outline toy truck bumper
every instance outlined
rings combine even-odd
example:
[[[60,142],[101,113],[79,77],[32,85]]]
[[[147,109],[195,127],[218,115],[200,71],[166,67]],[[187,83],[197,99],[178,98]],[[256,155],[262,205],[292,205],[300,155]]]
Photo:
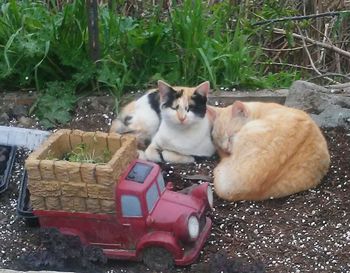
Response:
[[[193,263],[198,257],[200,253],[200,252],[204,245],[209,235],[212,226],[212,222],[210,218],[206,217],[206,223],[197,240],[191,248],[185,249],[184,256],[180,259],[175,259],[175,264],[178,265],[187,265]]]

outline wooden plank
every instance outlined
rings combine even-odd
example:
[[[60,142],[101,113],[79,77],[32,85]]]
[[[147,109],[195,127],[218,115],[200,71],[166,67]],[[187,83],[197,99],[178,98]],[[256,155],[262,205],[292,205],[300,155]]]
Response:
[[[88,198],[86,199],[86,203],[87,211],[88,211],[92,213],[97,213],[101,212],[101,209],[100,200],[96,198]]]
[[[69,162],[61,160],[57,161],[56,161],[54,165],[54,170],[56,178],[59,181],[67,182],[69,181],[69,177],[68,168]]]
[[[82,137],[84,133],[84,131],[78,130],[73,130],[71,134],[69,135],[70,139],[70,143],[71,149],[73,149],[78,145],[82,143]]]
[[[45,198],[41,196],[35,195],[32,193],[31,194],[30,199],[32,207],[34,208],[32,209],[41,210],[45,210],[46,208]]]
[[[121,135],[114,133],[110,133],[107,140],[107,143],[109,151],[113,154],[121,147]]]
[[[85,203],[86,198],[77,197],[73,197],[73,199],[74,211],[81,212],[85,212],[86,210],[86,201]]]
[[[250,91],[243,92],[239,91],[223,91],[211,93],[208,97],[208,104],[215,106],[226,106],[231,104],[235,101],[238,100],[246,102],[254,101],[265,102],[272,102],[282,104],[284,104],[288,93],[288,89],[282,89],[280,90],[272,91],[268,90]]]
[[[40,166],[40,160],[31,159],[27,159],[25,162],[25,167],[27,171],[29,180],[29,182],[30,184],[32,180],[34,181],[38,180],[39,181],[42,179],[39,164]]]
[[[60,198],[62,209],[62,210],[67,211],[74,211],[74,197],[66,196],[61,196]]]
[[[94,148],[96,155],[100,157],[101,158],[103,158],[103,155],[109,151],[107,141],[108,134],[103,132],[97,132],[99,131],[95,132],[95,137]]]
[[[39,166],[42,180],[47,181],[51,181],[56,179],[55,173],[54,170],[54,162],[56,161],[50,160],[41,160]]]
[[[45,200],[46,208],[49,210],[61,210],[61,205],[60,198],[58,197],[46,197]]]
[[[80,197],[87,197],[88,195],[87,189],[85,183],[61,183],[61,188],[62,194],[63,196]]]
[[[83,182],[88,183],[93,183],[93,184],[97,183],[96,176],[96,164],[88,163],[82,163],[80,169],[81,175],[81,179],[82,177]]]
[[[101,211],[105,213],[115,213],[115,201],[113,200],[102,200],[100,201],[101,205]]]
[[[108,164],[106,165],[96,165],[96,175],[97,183],[108,187],[112,186],[114,184],[113,175],[113,169]]]
[[[114,188],[112,187],[107,187],[102,185],[96,184],[87,184],[88,193],[88,197],[91,198],[103,199],[108,200],[114,200]]]
[[[57,181],[52,181],[48,182],[44,181],[44,182],[39,181],[35,181],[35,183],[30,183],[28,184],[28,188],[31,194],[38,196],[45,197],[56,197],[61,195],[61,190],[60,183]]]

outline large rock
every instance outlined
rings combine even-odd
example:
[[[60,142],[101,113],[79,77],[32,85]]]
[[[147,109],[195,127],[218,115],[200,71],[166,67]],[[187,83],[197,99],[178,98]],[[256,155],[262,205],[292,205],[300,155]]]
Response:
[[[350,109],[343,108],[337,105],[331,105],[328,107],[322,112],[319,115],[311,114],[311,116],[320,127],[330,127],[330,128],[339,126],[349,128],[350,126]]]
[[[315,84],[303,81],[295,81],[291,87],[285,102],[286,106],[297,108],[308,112],[320,127],[337,127],[339,126],[350,127],[350,94],[345,92],[335,92],[334,90],[322,87]]]

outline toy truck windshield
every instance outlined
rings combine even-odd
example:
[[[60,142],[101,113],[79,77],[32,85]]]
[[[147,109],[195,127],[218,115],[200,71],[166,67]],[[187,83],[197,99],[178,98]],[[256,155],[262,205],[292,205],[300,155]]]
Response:
[[[143,183],[151,171],[152,170],[152,166],[148,165],[149,164],[136,163],[133,167],[129,172],[126,178],[128,180],[140,183]]]
[[[122,213],[123,217],[141,217],[142,215],[142,210],[140,200],[137,196],[131,195],[122,195],[121,198],[122,209]],[[160,195],[157,185],[159,183],[158,181],[162,181],[163,179],[160,174],[157,179],[157,183],[152,184],[151,186],[147,191],[145,197],[146,195],[146,200],[147,210],[150,214],[152,210],[159,199]],[[165,188],[164,183],[164,180],[162,185],[163,188],[159,187],[161,189],[161,193]]]
[[[125,180],[121,183],[119,191],[121,193],[121,211],[123,217],[142,217],[150,214],[157,203],[160,197],[165,190],[165,182],[158,166],[156,168],[154,164],[140,162],[136,162],[129,170],[126,175]]]

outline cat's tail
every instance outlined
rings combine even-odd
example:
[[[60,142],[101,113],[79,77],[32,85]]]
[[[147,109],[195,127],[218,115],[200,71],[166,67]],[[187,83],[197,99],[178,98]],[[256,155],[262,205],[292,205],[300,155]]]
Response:
[[[130,122],[131,119],[126,122],[124,122],[118,118],[116,118],[112,123],[109,132],[112,133],[117,133],[122,135],[126,134],[130,134],[136,137],[139,149],[144,149],[150,144],[151,138],[147,131],[135,129],[130,127],[135,127],[133,123]]]
[[[133,133],[134,131],[123,122],[119,119],[118,118],[114,119],[111,125],[109,133],[117,133],[122,134]]]

